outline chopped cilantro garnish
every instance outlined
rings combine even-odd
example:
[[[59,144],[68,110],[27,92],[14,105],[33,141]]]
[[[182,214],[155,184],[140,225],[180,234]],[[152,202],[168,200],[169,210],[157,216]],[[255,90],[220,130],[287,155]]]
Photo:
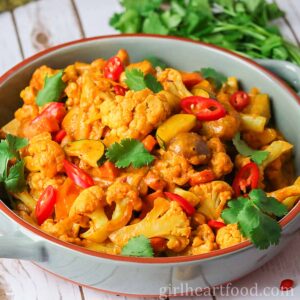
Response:
[[[125,168],[132,164],[133,168],[138,168],[145,165],[149,165],[155,158],[147,151],[142,143],[138,140],[132,139],[126,138],[128,139],[124,139],[119,143],[114,143],[107,149],[106,156],[109,160],[115,163],[118,168]]]
[[[249,194],[248,198],[242,197],[228,201],[228,208],[222,212],[222,219],[228,224],[237,223],[240,230],[243,235],[251,240],[256,247],[260,249],[265,249],[272,245],[278,244],[281,232],[281,227],[275,219],[270,216],[274,215],[277,217],[282,217],[288,212],[285,206],[274,198],[272,197],[268,197],[264,191],[260,189],[254,189]]]
[[[142,235],[139,236],[131,238],[128,242],[123,248],[121,252],[122,255],[127,256],[146,257],[152,257],[154,256],[153,249],[151,245],[150,241],[146,236]]]
[[[127,69],[125,72],[126,78],[125,82],[130,89],[135,91],[139,91],[148,88],[154,92],[156,93],[162,90],[162,86],[152,74],[150,74],[144,75],[144,74],[141,70],[137,69],[133,69],[129,70]]]
[[[269,153],[268,151],[255,150],[250,148],[245,142],[246,141],[241,140],[240,135],[240,133],[237,133],[233,139],[232,141],[238,152],[244,156],[250,157],[252,161],[260,165],[264,160],[268,157]]]
[[[60,71],[54,75],[50,76],[51,77],[46,76],[43,89],[41,89],[38,93],[36,100],[37,105],[42,106],[48,103],[53,102],[58,102],[64,89],[66,85],[63,81],[62,78],[63,74],[63,70]]]
[[[7,190],[13,192],[18,192],[24,189],[26,184],[24,176],[24,161],[20,159],[19,153],[17,152],[28,144],[28,139],[21,138],[8,134],[5,140],[1,140],[0,147],[0,181],[3,182]],[[12,158],[17,160],[13,166],[9,168],[8,163]]]
[[[213,81],[217,89],[219,89],[222,85],[222,84],[226,82],[227,79],[226,76],[225,76],[214,69],[212,68],[202,68],[200,71],[201,75],[206,79],[209,79]]]

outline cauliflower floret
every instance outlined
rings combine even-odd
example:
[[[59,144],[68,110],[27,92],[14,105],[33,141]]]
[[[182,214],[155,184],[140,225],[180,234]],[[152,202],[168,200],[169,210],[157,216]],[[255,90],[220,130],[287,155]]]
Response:
[[[93,186],[82,191],[78,197],[75,200],[70,210],[69,216],[83,215],[90,218],[89,229],[81,235],[81,238],[87,239],[99,243],[105,241],[109,233],[122,227],[128,223],[132,216],[133,204],[130,198],[119,196],[119,199],[110,198],[110,200],[116,202],[111,218],[109,219],[104,208],[106,204],[104,192],[100,186]],[[111,198],[114,195],[110,195]]]
[[[212,156],[210,161],[209,164],[214,173],[216,177],[216,178],[220,178],[227,174],[231,173],[232,170],[234,165],[233,164],[230,158],[226,153],[225,147],[219,138],[211,138],[208,142],[208,146],[212,153]]]
[[[59,239],[67,242],[74,243],[79,245],[83,245],[79,237],[78,236],[80,228],[80,217],[78,216],[74,216],[76,217],[67,218],[63,220],[56,222],[52,219],[47,219],[41,226],[41,230],[42,230],[55,237]]]
[[[216,239],[216,243],[217,243],[220,249],[226,248],[237,244],[242,242],[246,240],[242,235],[239,230],[237,224],[228,224],[217,231]]]
[[[30,193],[35,200],[38,200],[43,191],[50,185],[57,189],[63,184],[65,180],[65,176],[61,175],[57,175],[52,177],[53,178],[46,177],[44,173],[38,172],[32,172],[28,174],[27,178],[27,182],[30,188]]]
[[[269,197],[273,197],[277,199],[279,202],[283,202],[286,199],[290,197],[294,197],[299,198],[300,196],[300,177],[298,177],[298,178],[293,185],[287,186],[283,188],[279,189],[269,193],[268,194]]]
[[[57,142],[52,141],[50,133],[43,133],[36,136],[31,139],[28,148],[29,156],[26,157],[25,164],[26,168],[32,171],[39,171],[45,176],[51,178],[55,176],[59,172],[63,170],[63,162],[65,155],[63,150]]]
[[[108,188],[107,193],[106,202],[110,205],[114,202],[119,202],[126,198],[126,199],[130,200],[133,204],[134,209],[138,211],[141,210],[142,205],[142,201],[139,197],[139,193],[138,188],[133,185],[128,183],[127,181],[127,177],[126,175],[119,178]]]
[[[156,198],[153,209],[148,213],[144,219],[137,223],[122,228],[114,232],[109,235],[110,240],[121,247],[122,247],[127,243],[130,238],[140,235],[144,235],[149,238],[156,237],[161,237],[168,240],[167,247],[176,252],[180,252],[188,245],[191,232],[191,228],[187,217],[178,203],[174,201],[170,202],[168,200],[161,198]]]
[[[180,186],[186,184],[189,180],[191,175],[194,171],[192,167],[184,157],[173,152],[169,151],[160,150],[160,158],[156,159],[152,168],[154,172],[160,174],[160,177],[171,185],[176,184]]]
[[[83,246],[88,249],[90,250],[108,254],[117,255],[121,254],[121,250],[123,249],[117,245],[116,245],[110,241],[109,240],[102,243],[97,243],[87,240],[83,240]]]
[[[123,138],[131,138],[142,139],[162,122],[170,116],[171,112],[171,107],[166,98],[163,94],[153,94],[150,90],[146,89],[138,92],[128,91],[125,96],[116,96],[115,99],[106,98],[100,106],[100,110],[103,125],[108,126],[111,130],[105,138],[104,143],[109,144],[113,141],[117,141]]]
[[[95,242],[102,242],[106,239],[108,234],[106,228],[107,222],[108,224],[108,219],[104,211],[103,205],[105,204],[104,197],[104,193],[101,187],[97,186],[92,186],[82,191],[79,195],[75,200],[70,210],[69,215],[70,217],[74,217],[82,215],[90,218],[89,226],[89,230],[80,235],[82,237],[91,240]]]
[[[184,255],[195,255],[205,253],[207,253],[216,249],[217,249],[215,241],[215,237],[214,233],[210,227],[206,224],[205,224],[198,226],[196,230],[192,232],[192,244],[184,251]]]
[[[104,204],[104,192],[101,187],[100,187],[96,185],[83,190],[75,200],[70,210],[69,215],[71,216],[91,213],[96,210],[96,208]]]
[[[197,211],[203,214],[209,219],[215,220],[219,218],[228,200],[232,198],[233,194],[233,190],[229,184],[223,181],[215,181],[208,183],[194,186],[189,190],[200,198],[200,205]]]
[[[186,98],[184,97],[192,96],[192,93],[188,91],[184,84],[183,85],[182,77],[179,71],[175,70],[176,69],[167,68],[159,74],[158,75],[158,80],[160,81],[164,88],[164,90],[169,92],[175,95],[180,98]]]

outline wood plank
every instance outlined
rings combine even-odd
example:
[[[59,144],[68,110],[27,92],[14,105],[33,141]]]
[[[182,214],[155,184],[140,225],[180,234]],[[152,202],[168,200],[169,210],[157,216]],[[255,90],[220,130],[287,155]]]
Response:
[[[82,38],[75,13],[72,4],[70,0],[53,0],[49,1],[45,0],[39,0],[41,1],[32,2],[24,6],[17,8],[14,13],[18,30],[24,53],[26,57],[52,46],[77,39]]]
[[[88,37],[102,35],[114,34],[118,32],[112,28],[109,24],[109,20],[113,13],[121,10],[118,0],[100,0],[102,1],[96,0],[74,0],[75,4],[76,4],[85,34]]]
[[[82,298],[78,286],[65,281],[45,272],[30,262],[17,260],[1,259],[0,262],[0,300],[12,298],[15,300],[29,300],[33,299],[50,300],[63,299],[82,300]]]
[[[22,57],[13,21],[12,16],[10,12],[0,13],[0,26],[1,30],[0,39],[1,50],[0,61],[0,75],[16,64],[22,60]]]

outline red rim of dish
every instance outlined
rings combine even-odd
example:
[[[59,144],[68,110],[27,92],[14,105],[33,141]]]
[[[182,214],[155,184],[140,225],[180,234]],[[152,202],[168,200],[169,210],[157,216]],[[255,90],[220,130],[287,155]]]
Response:
[[[144,263],[161,264],[174,263],[189,262],[216,257],[223,255],[232,253],[240,250],[244,250],[248,247],[253,246],[250,241],[245,241],[236,245],[223,249],[215,250],[211,252],[192,256],[166,257],[149,258],[135,257],[130,257],[115,255],[101,253],[94,251],[72,244],[60,240],[45,233],[22,219],[11,210],[0,200],[0,210],[17,223],[23,227],[50,242],[54,243],[72,250],[96,257],[117,261],[136,263]],[[284,89],[288,91],[300,105],[300,98],[285,82],[268,70],[251,60],[228,50],[212,45],[184,38],[151,34],[126,34],[120,35],[116,35],[110,35],[95,37],[81,39],[69,42],[56,46],[50,48],[40,52],[26,59],[9,70],[0,77],[0,84],[2,83],[15,72],[24,66],[45,55],[56,50],[67,47],[72,45],[79,44],[91,41],[106,39],[129,38],[153,38],[174,40],[201,45],[207,48],[209,48],[224,52],[245,62],[253,66],[267,74],[271,78]],[[294,208],[279,222],[281,227],[285,226],[297,216],[300,211],[300,202],[298,202]]]

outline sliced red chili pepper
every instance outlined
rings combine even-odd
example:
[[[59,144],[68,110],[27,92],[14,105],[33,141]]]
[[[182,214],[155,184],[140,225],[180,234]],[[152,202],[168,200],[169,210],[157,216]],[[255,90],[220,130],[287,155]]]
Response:
[[[286,291],[292,289],[294,285],[294,281],[291,279],[285,279],[284,281],[283,279],[280,285],[280,290],[282,291]]]
[[[49,185],[44,191],[38,200],[36,205],[35,212],[38,224],[40,225],[47,219],[52,215],[56,201],[57,197],[57,191],[52,187],[54,186]]]
[[[233,189],[235,193],[236,196],[240,196],[242,193],[245,194],[247,193],[247,187],[249,187],[253,189],[257,188],[259,183],[259,170],[258,166],[254,162],[250,162],[241,168],[234,179],[233,184]]]
[[[92,178],[84,171],[75,165],[66,160],[63,161],[63,162],[65,170],[69,178],[77,185],[82,188],[86,188],[90,187],[94,185],[94,182]]]
[[[194,214],[195,212],[195,208],[184,198],[176,194],[169,192],[165,192],[165,195],[171,200],[173,200],[179,203],[182,208],[186,213],[186,214],[190,216]]]
[[[107,61],[105,66],[104,67],[104,77],[110,79],[114,81],[119,81],[120,76],[123,71],[124,71],[124,67],[122,62],[119,57],[115,56],[113,57],[112,57]]]
[[[66,131],[62,129],[63,130],[58,131],[54,136],[54,138],[53,138],[55,142],[60,143],[61,143],[61,142],[66,135],[67,133]]]
[[[226,111],[222,104],[215,100],[214,99],[206,98],[199,96],[191,96],[183,99],[182,99],[180,103],[183,110],[188,113],[193,114],[201,121],[208,121],[217,120],[225,116],[226,115]]]
[[[127,90],[126,88],[119,85],[115,85],[117,86],[114,86],[114,91],[116,95],[119,95],[124,96]]]
[[[209,220],[207,224],[213,229],[219,229],[227,225],[225,223],[213,220]]]
[[[248,94],[246,92],[242,91],[237,91],[231,96],[230,101],[231,105],[238,111],[242,111],[244,108],[248,106],[250,102],[250,98]]]

